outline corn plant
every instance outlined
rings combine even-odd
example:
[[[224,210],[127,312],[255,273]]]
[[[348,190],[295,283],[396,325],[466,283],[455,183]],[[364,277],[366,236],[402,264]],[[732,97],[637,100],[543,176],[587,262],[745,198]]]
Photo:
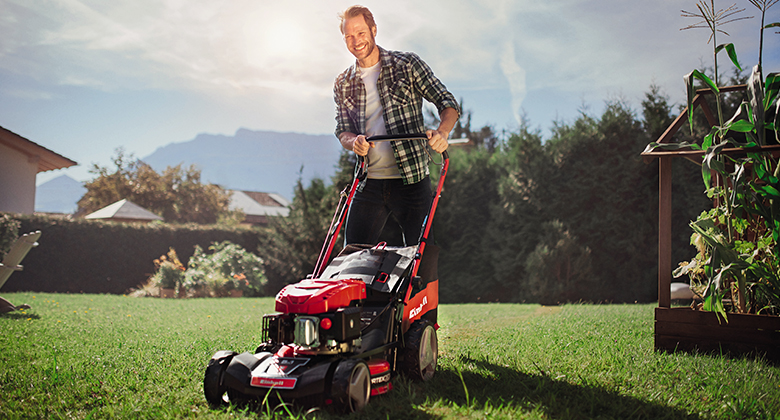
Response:
[[[706,285],[703,294],[703,309],[717,312],[727,319],[724,297],[731,295],[737,312],[762,312],[776,313],[780,305],[780,172],[778,161],[767,154],[754,151],[757,146],[766,146],[771,139],[767,132],[778,142],[778,120],[780,75],[772,72],[763,80],[761,66],[762,54],[759,50],[759,64],[753,67],[747,88],[747,97],[729,120],[725,119],[721,105],[721,89],[718,83],[718,54],[725,50],[736,68],[742,71],[733,43],[717,45],[718,34],[729,35],[722,28],[725,24],[749,18],[738,15],[746,9],[738,9],[735,4],[725,9],[715,9],[714,0],[701,0],[696,4],[698,12],[682,12],[684,17],[695,17],[703,20],[682,29],[705,28],[709,30],[713,48],[715,78],[711,79],[697,69],[685,76],[688,98],[688,119],[693,134],[693,116],[694,82],[698,80],[710,89],[715,96],[718,122],[703,139],[701,144],[679,144],[675,147],[687,147],[704,151],[702,166],[702,177],[709,196],[716,199],[716,207],[704,213],[690,225],[693,230],[692,242],[698,245],[699,255],[689,263],[684,263],[674,272],[677,277],[686,274]],[[765,11],[780,0],[748,0],[762,12],[760,51],[763,47],[763,31],[780,25],[776,23],[764,25]],[[742,157],[723,152],[727,147],[746,149]],[[713,174],[724,181],[712,186]]]

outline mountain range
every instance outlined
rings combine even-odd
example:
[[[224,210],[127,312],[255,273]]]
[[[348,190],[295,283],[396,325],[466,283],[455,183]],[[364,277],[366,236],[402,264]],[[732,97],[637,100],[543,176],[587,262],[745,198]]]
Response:
[[[241,128],[232,136],[208,134],[200,134],[190,141],[170,144],[159,148],[151,154],[141,159],[158,172],[162,172],[166,167],[181,164],[185,167],[194,164],[201,170],[202,181],[219,185],[227,189],[233,189],[277,193],[287,198],[292,198],[295,185],[300,176],[306,186],[312,178],[318,177],[328,181],[335,171],[342,148],[334,135],[315,135],[296,133],[284,133],[268,131],[254,131]]]
[[[77,201],[88,191],[82,183],[66,175],[61,175],[37,186],[36,191],[34,210],[37,212],[71,214],[77,210]]]
[[[180,164],[184,167],[194,165],[201,170],[201,181],[219,185],[226,189],[276,193],[290,200],[294,197],[294,189],[299,177],[306,186],[315,177],[329,181],[335,171],[342,148],[333,134],[319,135],[265,131],[255,131],[241,128],[232,136],[201,133],[191,140],[162,146],[149,155],[140,159],[158,172]],[[66,175],[62,175],[38,186],[36,192],[35,212],[73,213],[76,208],[76,203],[86,191],[82,184]]]

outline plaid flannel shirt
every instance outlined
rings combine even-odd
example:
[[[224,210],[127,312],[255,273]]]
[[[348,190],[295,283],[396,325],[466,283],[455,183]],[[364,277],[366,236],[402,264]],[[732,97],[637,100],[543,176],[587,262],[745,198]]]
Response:
[[[423,98],[434,104],[440,114],[447,107],[453,108],[460,112],[456,99],[433,73],[427,64],[416,54],[407,52],[389,51],[377,46],[380,52],[381,72],[377,83],[377,87],[382,105],[387,134],[408,134],[425,132],[422,104]],[[357,62],[337,77],[334,86],[334,97],[337,112],[336,117],[337,124],[335,132],[337,137],[344,132],[359,134],[365,133],[366,115],[366,91],[360,75],[359,67]],[[427,142],[420,140],[414,141],[392,141],[392,146],[401,176],[405,184],[412,184],[420,181],[428,175],[428,163],[429,157],[426,151]]]

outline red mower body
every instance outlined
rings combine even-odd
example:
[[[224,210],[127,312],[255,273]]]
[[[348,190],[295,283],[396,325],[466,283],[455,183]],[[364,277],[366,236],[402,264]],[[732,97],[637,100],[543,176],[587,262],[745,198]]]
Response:
[[[356,301],[361,301],[366,298],[366,285],[363,281],[354,279],[340,280],[303,280],[297,283],[286,286],[277,294],[275,308],[279,312],[289,314],[321,314],[349,306]]]

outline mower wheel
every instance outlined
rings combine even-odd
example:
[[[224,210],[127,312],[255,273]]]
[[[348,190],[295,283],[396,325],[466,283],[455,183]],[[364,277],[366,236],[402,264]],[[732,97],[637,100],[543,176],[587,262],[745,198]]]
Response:
[[[255,349],[255,354],[263,352],[273,353],[272,354],[277,352],[281,346],[281,345],[268,342],[264,342],[266,343],[262,343]]]
[[[437,366],[438,350],[438,344],[436,331],[433,325],[429,320],[421,319],[414,322],[405,335],[405,346],[403,350],[403,357],[402,370],[410,379],[421,381],[428,381],[433,377]]]
[[[205,397],[211,408],[219,408],[227,403],[225,396],[227,389],[222,382],[223,375],[233,357],[237,353],[233,352],[221,351],[214,355],[209,362],[205,372],[203,387]]]
[[[347,413],[361,411],[369,401],[371,390],[371,381],[369,368],[365,361],[349,359],[340,363],[337,367],[333,377],[332,391],[335,408]]]

